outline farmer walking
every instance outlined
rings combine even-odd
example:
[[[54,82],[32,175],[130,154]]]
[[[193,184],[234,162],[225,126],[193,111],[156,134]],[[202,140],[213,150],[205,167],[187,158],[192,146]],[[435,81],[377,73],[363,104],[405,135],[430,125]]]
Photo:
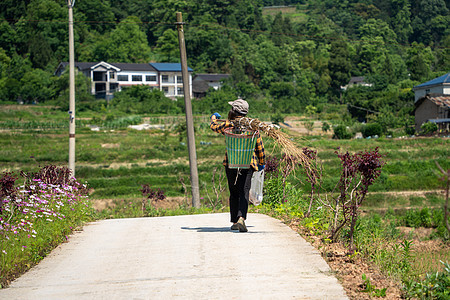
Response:
[[[229,165],[228,153],[225,154],[225,158],[223,162],[227,178],[230,195],[229,199],[230,213],[230,220],[233,224],[230,230],[238,230],[241,232],[248,232],[245,222],[247,215],[249,200],[249,193],[251,186],[251,179],[254,171],[260,171],[264,169],[265,165],[265,159],[264,148],[262,140],[258,132],[256,143],[250,165],[238,168],[230,168]],[[225,129],[230,128],[234,129],[236,125],[233,125],[232,121],[239,117],[244,117],[247,115],[249,107],[248,103],[242,99],[238,99],[234,101],[228,102],[231,106],[231,109],[228,114],[228,119],[224,121],[216,120],[221,117],[218,113],[214,113],[211,117],[210,128],[215,132],[225,134]]]

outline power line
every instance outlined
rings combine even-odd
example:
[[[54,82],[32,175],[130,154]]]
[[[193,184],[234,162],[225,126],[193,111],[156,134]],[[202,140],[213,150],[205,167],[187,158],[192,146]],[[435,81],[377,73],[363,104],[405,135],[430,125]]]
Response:
[[[361,107],[356,106],[349,104],[346,105],[360,110],[368,111],[366,112],[371,112],[377,114],[380,112],[368,109]]]

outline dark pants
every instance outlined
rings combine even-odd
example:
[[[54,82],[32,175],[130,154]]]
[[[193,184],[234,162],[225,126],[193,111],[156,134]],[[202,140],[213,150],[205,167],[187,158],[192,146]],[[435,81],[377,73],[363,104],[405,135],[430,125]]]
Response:
[[[232,169],[225,167],[229,190],[230,192],[229,204],[230,206],[230,222],[236,223],[240,216],[247,220],[247,215],[249,200],[249,193],[251,185],[251,180],[253,172],[252,168],[248,169]]]

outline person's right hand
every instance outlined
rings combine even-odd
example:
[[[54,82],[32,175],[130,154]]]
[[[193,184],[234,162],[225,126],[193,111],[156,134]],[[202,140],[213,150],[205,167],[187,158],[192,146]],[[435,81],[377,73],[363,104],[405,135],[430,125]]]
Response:
[[[211,115],[211,120],[214,120],[222,117],[221,116],[219,113],[215,112],[215,113]]]

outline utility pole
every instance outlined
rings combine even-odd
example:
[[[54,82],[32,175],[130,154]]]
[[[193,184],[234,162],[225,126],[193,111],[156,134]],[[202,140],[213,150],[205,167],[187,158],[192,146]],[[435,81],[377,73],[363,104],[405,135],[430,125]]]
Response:
[[[73,7],[75,3],[75,0],[68,0],[69,22],[69,86],[69,159],[68,166],[71,172],[73,177],[75,177],[75,83],[74,48],[73,20]]]
[[[200,208],[200,203],[199,188],[197,164],[193,119],[191,102],[190,95],[189,75],[187,65],[187,60],[185,44],[184,33],[182,18],[182,12],[176,12],[177,21],[176,26],[177,24],[179,42],[181,63],[183,84],[184,98],[185,103],[186,119],[187,134],[189,157],[191,181],[192,199],[192,206],[196,208]]]

